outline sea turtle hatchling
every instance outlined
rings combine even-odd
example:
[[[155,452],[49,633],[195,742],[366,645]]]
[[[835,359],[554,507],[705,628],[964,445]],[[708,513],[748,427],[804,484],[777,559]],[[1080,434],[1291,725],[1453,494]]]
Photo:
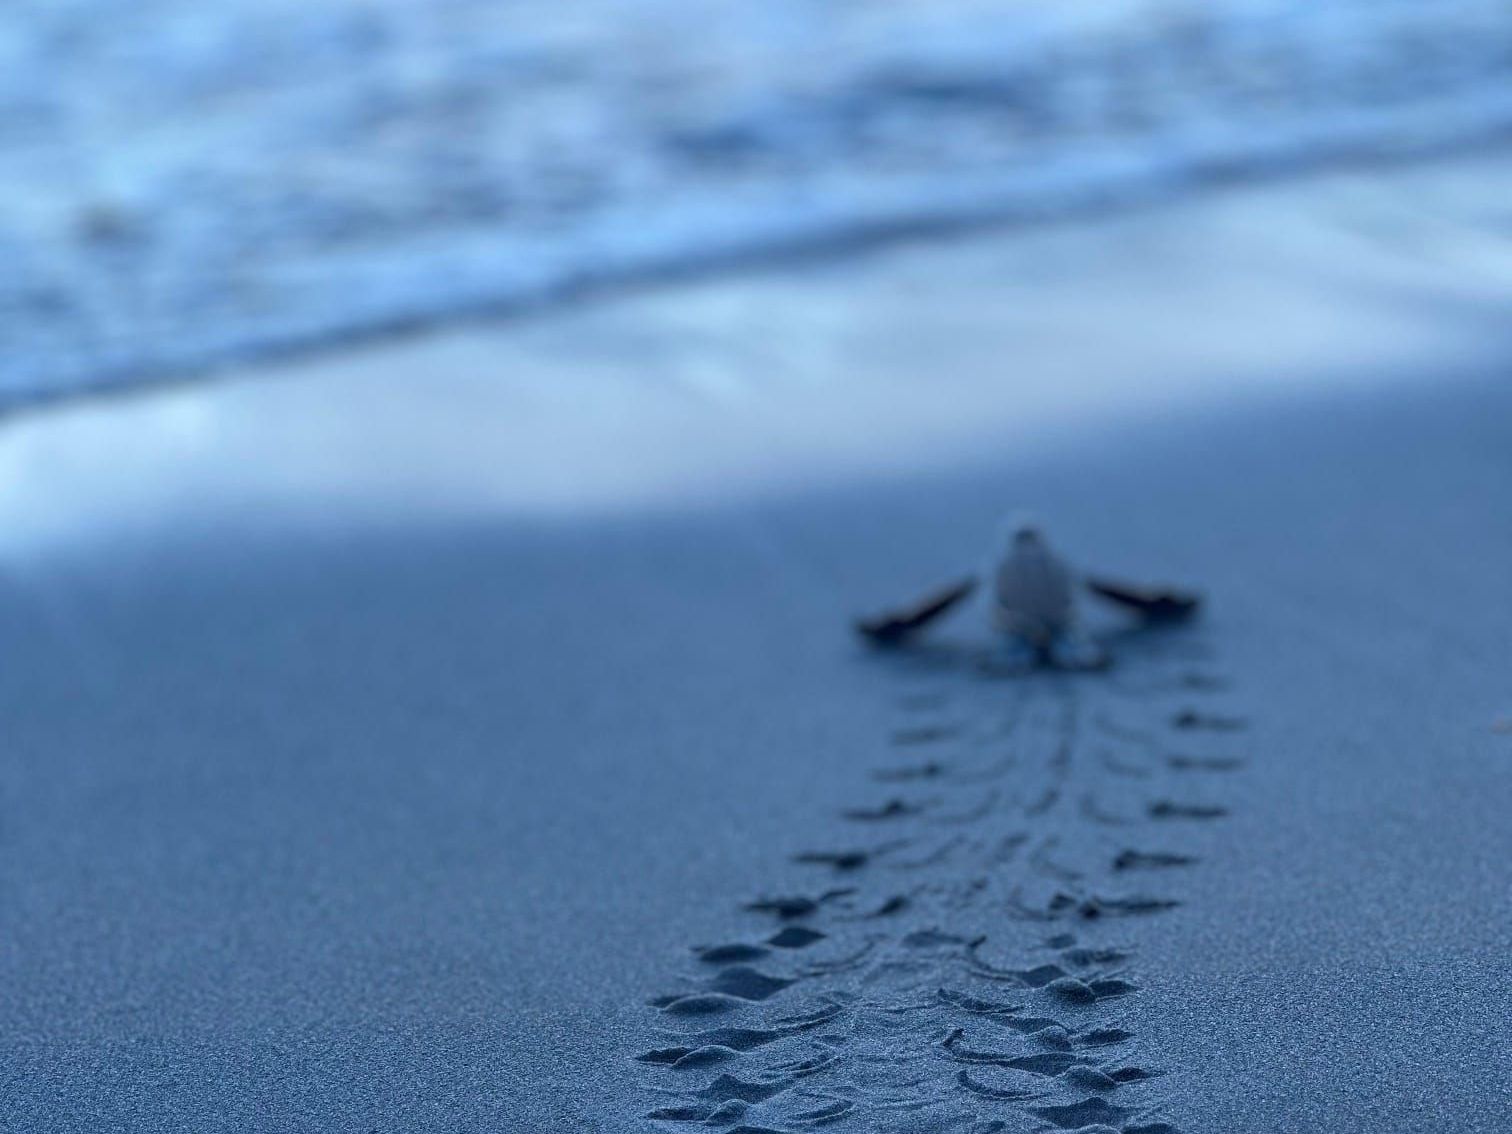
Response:
[[[1096,576],[1079,578],[1065,559],[1052,549],[1039,527],[1026,519],[1010,524],[1005,542],[989,573],[992,585],[990,616],[1004,652],[1020,663],[1070,669],[1097,669],[1109,664],[1108,654],[1100,644],[1080,632],[1077,619],[1076,594],[1078,582],[1092,594],[1150,622],[1174,622],[1189,618],[1200,608],[1200,597],[1192,591],[1172,587],[1136,585]],[[855,622],[858,632],[876,646],[899,647],[962,603],[978,586],[977,576],[966,576],[912,604]]]
[[[1003,637],[1005,649],[1038,664],[1071,669],[1097,668],[1108,664],[1105,650],[1079,633],[1076,626],[1075,577],[1068,563],[1052,549],[1036,524],[1023,519],[1012,526],[996,566],[991,611],[993,623]]]

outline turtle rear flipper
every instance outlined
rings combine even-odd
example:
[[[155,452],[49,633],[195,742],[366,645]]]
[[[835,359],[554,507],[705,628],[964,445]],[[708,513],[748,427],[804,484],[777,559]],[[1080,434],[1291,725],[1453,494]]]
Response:
[[[1086,588],[1097,596],[1138,614],[1150,621],[1182,621],[1195,615],[1201,607],[1202,597],[1197,591],[1175,587],[1126,583],[1104,577],[1087,577],[1085,581]]]
[[[908,606],[882,612],[874,616],[855,620],[856,631],[873,644],[881,646],[897,645],[924,627],[938,619],[974,592],[978,584],[977,577],[971,576],[932,592]]]

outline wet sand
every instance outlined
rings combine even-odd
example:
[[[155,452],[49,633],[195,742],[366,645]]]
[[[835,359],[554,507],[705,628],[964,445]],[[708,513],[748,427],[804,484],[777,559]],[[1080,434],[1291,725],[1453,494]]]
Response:
[[[2,442],[14,485],[3,538],[0,889],[8,915],[0,966],[0,1129],[628,1131],[717,1119],[716,1129],[1009,1129],[1101,1123],[1124,1129],[1498,1129],[1511,1090],[1506,1005],[1512,748],[1493,723],[1506,714],[1512,409],[1494,244],[1477,244],[1475,264],[1350,242],[1365,182],[1336,194],[1266,195],[1108,229],[930,247],[640,297],[551,320],[322,363],[292,380],[252,378],[16,419]],[[1019,681],[985,678],[972,663],[986,636],[973,609],[918,658],[877,659],[851,641],[847,618],[979,562],[1004,511],[1027,504],[1081,563],[1204,585],[1210,614],[1190,631],[1128,640],[1110,676]],[[947,398],[912,385],[933,360]],[[1424,198],[1405,182],[1385,212]],[[1115,359],[1139,386],[1102,377]]]

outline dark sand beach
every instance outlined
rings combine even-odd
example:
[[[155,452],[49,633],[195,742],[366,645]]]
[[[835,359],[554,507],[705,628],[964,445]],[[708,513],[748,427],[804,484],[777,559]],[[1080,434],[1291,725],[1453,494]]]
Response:
[[[574,312],[10,419],[0,440],[11,486],[0,528],[0,910],[0,1129],[11,1131],[501,1131],[533,1134],[697,1130],[1501,1131],[1511,1110],[1512,737],[1497,727],[1512,711],[1512,399],[1506,235],[1465,248],[1466,217],[1495,214],[1494,176],[1453,164],[1233,194],[1087,226],[979,235],[616,298]],[[1079,565],[1202,586],[1208,607],[1197,625],[1118,638],[1112,672],[1013,679],[981,672],[987,621],[974,605],[913,655],[875,655],[854,639],[850,619],[984,564],[1004,514],[1027,506]],[[1360,233],[1372,214],[1421,237],[1386,246]]]

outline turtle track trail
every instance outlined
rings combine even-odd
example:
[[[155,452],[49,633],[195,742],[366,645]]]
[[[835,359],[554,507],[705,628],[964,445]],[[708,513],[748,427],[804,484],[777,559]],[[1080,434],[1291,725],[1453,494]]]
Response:
[[[1173,1134],[1180,1128],[1161,1103],[1169,1069],[1151,1065],[1139,1054],[1138,1001],[1146,993],[1137,955],[1120,939],[1129,919],[1161,918],[1182,905],[1182,879],[1201,866],[1199,830],[1222,820],[1232,806],[1229,789],[1246,764],[1245,719],[1201,636],[1187,634],[1133,648],[1114,674],[963,675],[902,654],[886,679],[898,685],[893,720],[878,722],[879,757],[851,803],[796,847],[772,849],[813,874],[808,889],[737,896],[750,930],[737,940],[692,945],[678,973],[648,997],[645,1043],[627,1055],[642,1065],[650,1099],[646,1130],[764,1134],[824,1129],[839,1134],[974,1134],[1061,1129]]]

